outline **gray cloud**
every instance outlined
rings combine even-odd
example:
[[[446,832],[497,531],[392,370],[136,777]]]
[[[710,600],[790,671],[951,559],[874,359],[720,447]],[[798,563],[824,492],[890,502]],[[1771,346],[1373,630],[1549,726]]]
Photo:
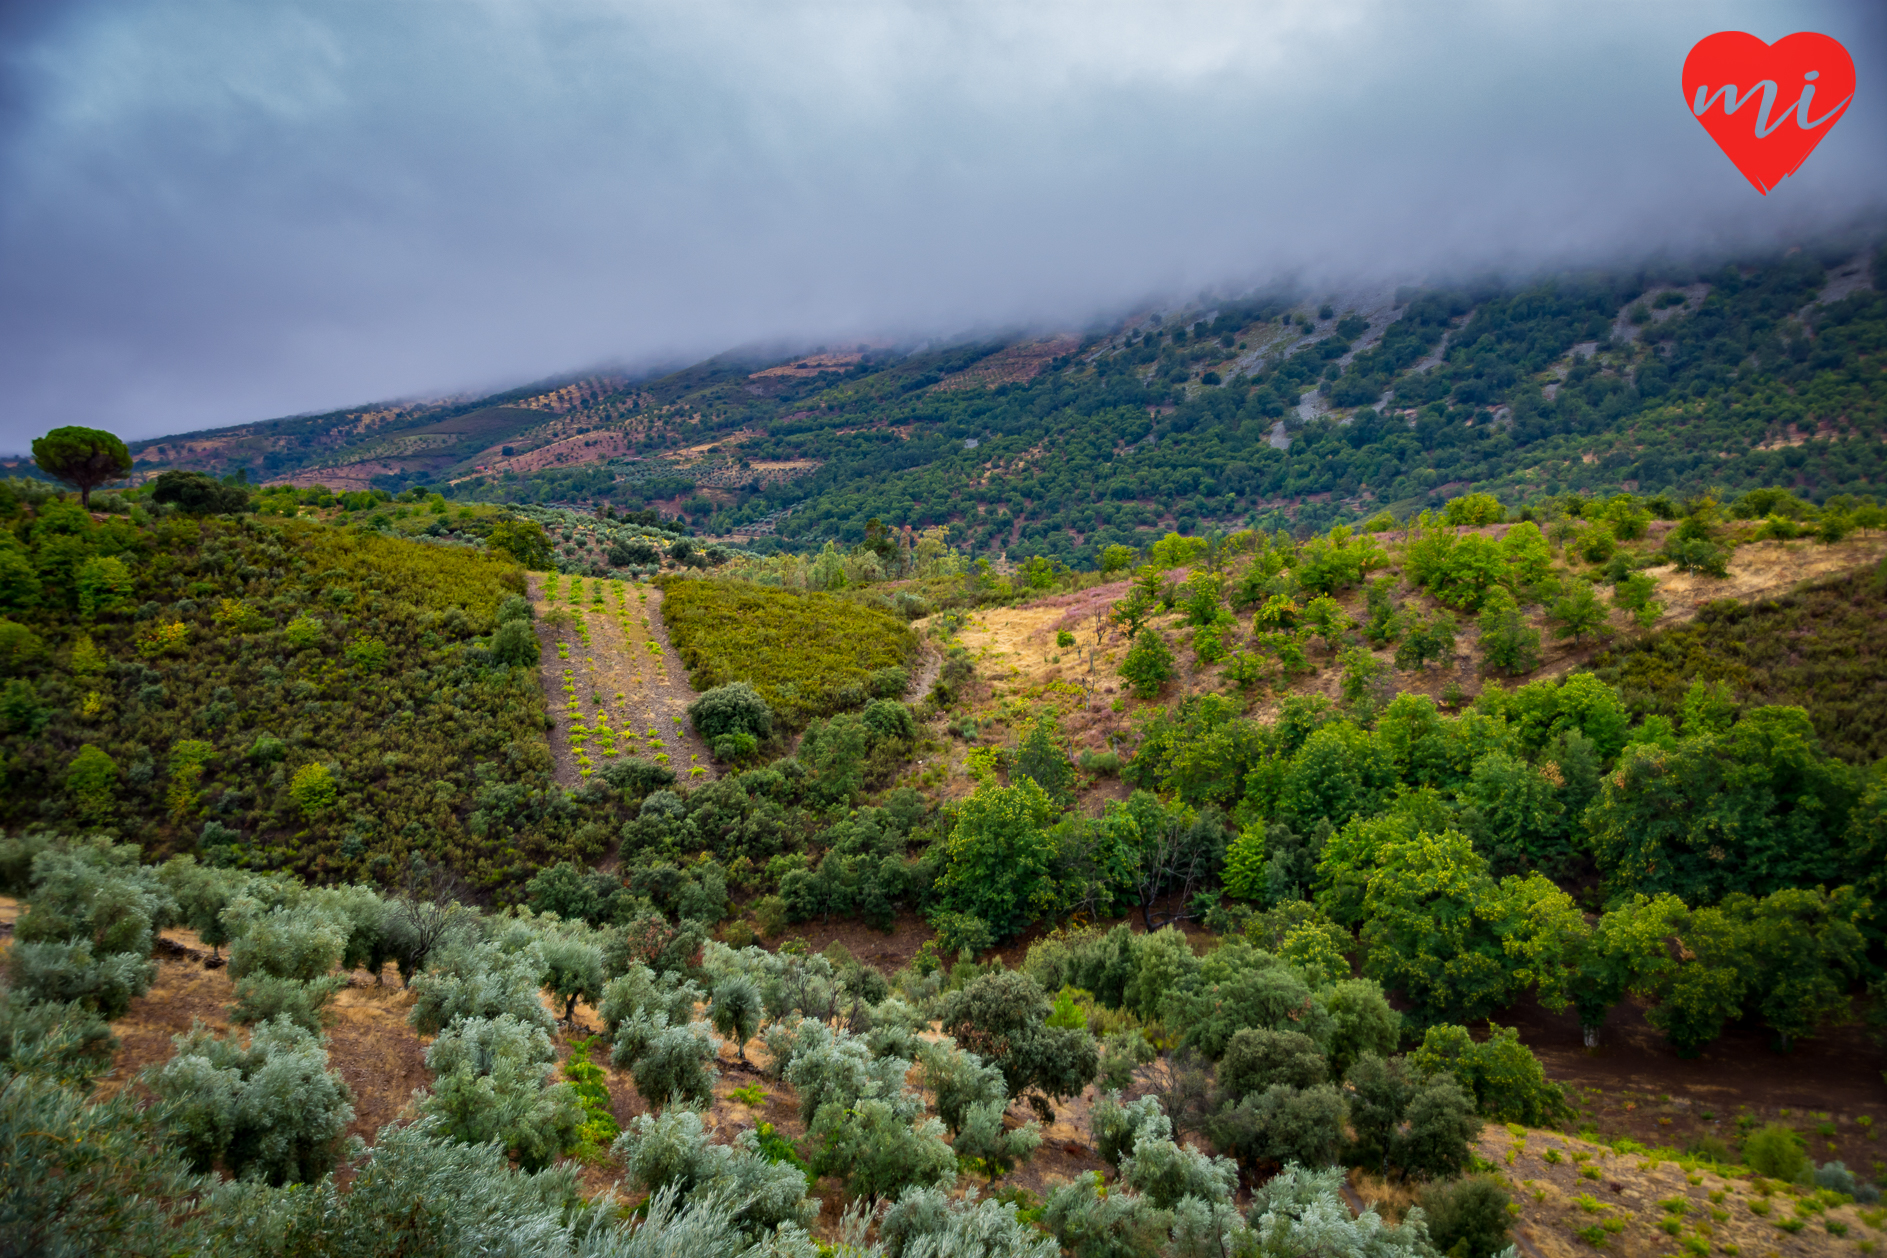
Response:
[[[154,0],[35,10],[0,33],[0,450],[18,449],[51,423],[98,423],[135,437],[392,397],[505,385],[594,363],[664,361],[762,338],[833,339],[1078,318],[1152,295],[1296,274],[1316,283],[1467,268],[1522,268],[1792,239],[1879,212],[1887,198],[1887,116],[1877,103],[1887,43],[1875,5],[1310,2],[1200,5],[444,3],[267,5]],[[1861,70],[1856,103],[1800,173],[1759,198],[1688,116],[1677,83],[1684,52],[1703,34],[1735,27],[1769,38],[1815,29],[1847,42]]]

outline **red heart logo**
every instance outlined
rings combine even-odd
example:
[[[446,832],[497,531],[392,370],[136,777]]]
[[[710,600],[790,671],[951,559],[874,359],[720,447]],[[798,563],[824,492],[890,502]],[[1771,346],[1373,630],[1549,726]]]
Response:
[[[1846,109],[1855,89],[1855,67],[1844,45],[1829,36],[1808,32],[1793,33],[1770,45],[1745,32],[1725,31],[1706,36],[1692,48],[1684,64],[1682,78],[1686,105],[1741,172],[1764,195],[1783,178],[1795,172]]]

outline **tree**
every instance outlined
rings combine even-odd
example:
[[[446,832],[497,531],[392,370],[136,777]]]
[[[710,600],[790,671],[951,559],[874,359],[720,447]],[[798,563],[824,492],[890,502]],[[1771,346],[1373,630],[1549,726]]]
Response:
[[[979,977],[945,999],[940,1009],[941,1029],[1002,1072],[1009,1098],[1026,1097],[1044,1121],[1053,1121],[1052,1100],[1078,1095],[1098,1074],[1098,1045],[1086,1029],[1048,1026],[1052,1004],[1035,979],[1015,971],[1000,971]]]
[[[346,1127],[353,1117],[350,1092],[338,1073],[328,1070],[328,1054],[312,1033],[284,1019],[258,1025],[246,1049],[232,1038],[217,1037],[199,1023],[187,1034],[174,1036],[175,1055],[160,1068],[148,1069],[142,1080],[159,1099],[173,1108],[164,1120],[169,1139],[199,1172],[220,1163],[238,1178],[252,1175],[272,1184],[317,1182],[332,1169]]]
[[[1596,633],[1606,632],[1608,613],[1598,598],[1595,588],[1590,581],[1576,580],[1567,592],[1553,602],[1549,614],[1558,624],[1554,634],[1561,638],[1572,638],[1576,643]]]
[[[1512,595],[1504,589],[1496,587],[1487,598],[1479,618],[1480,644],[1488,668],[1515,675],[1532,670],[1540,664],[1540,633],[1528,623]]]
[[[773,726],[773,714],[762,696],[748,682],[735,682],[708,689],[689,705],[687,712],[697,732],[712,746],[718,747],[723,739],[744,735],[756,744],[770,736]]]
[[[251,497],[245,488],[225,484],[205,474],[172,469],[164,472],[155,481],[151,496],[154,502],[173,504],[186,513],[193,515],[231,514],[247,511]]]
[[[549,570],[553,563],[553,554],[549,539],[543,528],[533,520],[513,518],[502,520],[494,526],[486,541],[491,549],[507,555],[526,569],[537,571]]]
[[[1453,1258],[1494,1258],[1509,1247],[1510,1194],[1494,1175],[1477,1175],[1426,1187],[1418,1199],[1427,1217],[1428,1233],[1438,1252]]]
[[[1052,709],[1045,709],[1030,725],[1017,747],[1013,763],[1012,778],[1026,777],[1033,780],[1049,797],[1061,803],[1072,802],[1073,767],[1062,744],[1060,728]]]
[[[736,974],[722,979],[715,985],[710,1013],[716,1031],[735,1042],[738,1059],[745,1061],[745,1045],[757,1032],[763,1011],[761,996],[758,987],[747,977]]]
[[[129,607],[133,589],[133,579],[124,562],[113,555],[88,559],[79,566],[75,578],[81,620],[89,622],[101,615],[108,615],[123,611]]]
[[[1117,625],[1125,629],[1130,642],[1135,641],[1141,629],[1158,609],[1158,602],[1137,584],[1123,599],[1113,605],[1108,618]]]
[[[1326,650],[1334,656],[1345,639],[1350,623],[1340,604],[1327,595],[1320,595],[1309,602],[1304,611],[1304,620],[1316,636],[1322,639]]]
[[[1053,874],[1057,852],[1050,827],[1056,811],[1055,803],[1032,778],[1024,776],[1008,787],[985,784],[963,804],[944,850],[944,868],[936,887],[947,910],[973,915],[985,922],[998,940],[1010,938],[1048,911],[1057,900]]]
[[[700,1114],[684,1107],[671,1107],[658,1115],[638,1115],[611,1147],[611,1155],[623,1163],[629,1184],[655,1195],[672,1194],[675,1200],[709,1200],[734,1204],[733,1222],[750,1238],[757,1239],[786,1224],[806,1226],[817,1212],[817,1201],[806,1196],[807,1182],[803,1167],[786,1161],[775,1161],[762,1152],[759,1136],[753,1131],[741,1132],[732,1145],[712,1143]]]
[[[31,444],[35,463],[51,477],[80,490],[82,506],[89,510],[89,493],[97,486],[129,476],[134,462],[125,444],[113,434],[100,430],[74,426],[55,428]]]
[[[1484,862],[1463,834],[1449,830],[1387,841],[1378,851],[1364,896],[1362,938],[1369,950],[1364,973],[1411,1000],[1418,1021],[1479,1021],[1506,1003],[1513,979],[1497,922],[1490,919],[1496,889]]]
[[[1117,544],[1111,544],[1103,549],[1099,558],[1099,567],[1104,576],[1111,576],[1132,566],[1139,554],[1133,547]]]
[[[439,1117],[450,1137],[473,1145],[494,1141],[516,1157],[525,1170],[538,1170],[575,1145],[584,1116],[581,1104],[571,1084],[549,1082],[554,1052],[544,1030],[506,1013],[494,1019],[478,1016],[459,1019],[444,1029],[427,1051],[426,1062],[436,1077],[431,1095],[420,1099],[420,1112]]]

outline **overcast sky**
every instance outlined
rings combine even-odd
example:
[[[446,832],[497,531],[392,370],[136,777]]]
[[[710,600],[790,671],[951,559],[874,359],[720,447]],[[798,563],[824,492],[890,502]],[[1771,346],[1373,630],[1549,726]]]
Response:
[[[1487,266],[1523,268],[1798,238],[1887,208],[1887,7],[1876,3],[1595,3],[1311,0],[1245,4],[783,3],[384,2],[13,0],[0,4],[0,452],[19,451],[48,426],[79,422],[138,437],[400,397],[503,387],[587,366],[701,356],[761,337],[823,340],[1077,319],[1147,297],[1297,274],[1315,282]],[[1846,42],[1859,67],[1857,101],[1805,166],[1764,198],[1740,176],[1683,107],[1679,71],[1692,42],[1722,28],[1770,39],[1814,29]]]

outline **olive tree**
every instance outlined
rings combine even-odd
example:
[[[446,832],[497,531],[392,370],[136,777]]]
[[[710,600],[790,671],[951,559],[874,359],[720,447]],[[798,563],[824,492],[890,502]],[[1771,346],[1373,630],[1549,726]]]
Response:
[[[257,1026],[246,1048],[232,1037],[218,1037],[198,1022],[189,1033],[173,1037],[174,1055],[162,1067],[148,1070],[142,1078],[155,1096],[172,1107],[165,1121],[168,1139],[198,1171],[220,1164],[238,1178],[257,1178],[272,1184],[317,1182],[332,1169],[343,1133],[354,1114],[349,1090],[339,1074],[328,1069],[328,1054],[314,1035],[284,1018]]]

